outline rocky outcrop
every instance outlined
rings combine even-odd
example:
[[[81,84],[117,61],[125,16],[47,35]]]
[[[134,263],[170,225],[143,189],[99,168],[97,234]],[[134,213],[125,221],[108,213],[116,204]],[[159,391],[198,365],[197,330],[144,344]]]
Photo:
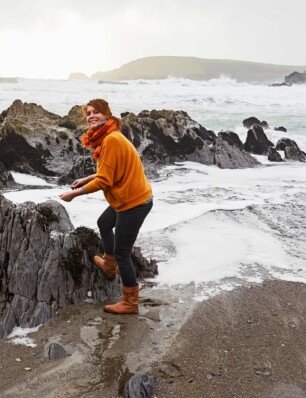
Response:
[[[220,132],[217,138],[214,132],[208,130],[190,118],[186,112],[180,111],[143,111],[137,116],[132,113],[122,114],[123,132],[133,143],[141,155],[143,160],[146,165],[154,165],[154,168],[164,165],[173,163],[175,161],[194,161],[208,165],[216,165],[221,168],[233,168],[252,167],[259,162],[244,150],[243,145],[236,133],[230,132]]]
[[[122,132],[134,145],[140,154],[145,165],[163,166],[178,161],[184,161],[188,160],[202,163],[212,165],[214,160],[213,152],[211,148],[216,138],[216,135],[191,119],[186,112],[162,110],[162,111],[153,110],[151,111],[143,111],[137,116],[132,113],[124,114],[122,118],[123,127]]]
[[[285,76],[285,83],[288,84],[292,84],[290,85],[297,84],[306,84],[306,71],[303,73],[301,73],[296,71],[287,76]]]
[[[46,322],[56,314],[59,309],[71,304],[78,304],[89,298],[98,301],[110,297],[119,296],[121,292],[119,275],[112,283],[105,279],[103,273],[92,264],[91,260],[92,256],[102,252],[101,240],[93,230],[83,227],[74,229],[65,208],[59,203],[55,201],[50,201],[36,205],[32,202],[26,202],[17,206],[0,195],[0,338],[9,334],[14,326],[33,327]],[[138,249],[138,275],[142,275],[146,272],[153,276],[157,271],[156,264],[153,260],[149,262],[141,257]],[[152,269],[150,274],[150,264],[152,264]]]
[[[227,132],[220,132],[216,141],[214,145],[214,155],[215,153],[214,163],[219,167],[223,169],[232,169],[237,168],[252,167],[260,163],[247,152],[244,150],[244,146],[239,137],[236,133],[229,131]]]
[[[35,104],[29,104],[16,100],[8,109],[1,114],[0,137],[1,152],[0,159],[7,170],[13,170],[43,176],[54,177],[59,184],[70,184],[76,179],[95,172],[96,166],[90,155],[80,144],[80,137],[86,129],[83,112],[80,106],[74,106],[65,117],[61,117],[47,111]],[[170,164],[176,161],[194,161],[209,165],[216,165],[223,168],[251,167],[258,163],[248,155],[243,148],[232,135],[225,139],[223,134],[217,138],[213,131],[208,130],[190,118],[186,112],[165,110],[143,111],[137,115],[129,112],[122,114],[122,131],[132,142],[137,149],[143,161],[146,173],[151,177],[158,177],[158,167]],[[268,127],[267,122],[259,122],[255,117],[244,120],[245,126],[252,126],[258,122],[263,126]]]
[[[281,156],[274,147],[270,146],[268,150],[268,159],[269,161],[278,162],[282,162],[283,160]]]
[[[306,153],[300,150],[300,149],[295,141],[287,138],[283,138],[277,142],[276,149],[279,150],[284,151],[285,157],[286,159],[295,160],[303,162],[306,162]]]
[[[0,127],[0,142],[1,148],[0,159],[4,164],[7,170],[12,170],[48,176],[57,176],[62,174],[71,168],[75,157],[75,153],[78,153],[79,143],[77,138],[69,129],[60,127],[61,117],[47,111],[40,106],[33,104],[22,103],[20,100],[16,100],[8,109],[1,114],[3,121]]]
[[[248,131],[247,136],[246,143],[245,141],[244,147],[247,152],[249,152],[260,155],[267,155],[269,147],[275,145],[270,141],[269,141],[261,126],[257,124],[254,124]]]

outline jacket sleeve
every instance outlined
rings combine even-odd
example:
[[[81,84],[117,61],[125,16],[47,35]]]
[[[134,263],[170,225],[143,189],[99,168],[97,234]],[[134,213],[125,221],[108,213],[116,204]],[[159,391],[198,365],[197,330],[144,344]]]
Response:
[[[116,158],[116,148],[112,146],[112,141],[108,139],[108,143],[106,145],[102,145],[100,158],[98,164],[97,171],[95,179],[91,181],[87,184],[84,187],[87,193],[91,193],[95,192],[99,190],[105,190],[114,186],[115,180]]]

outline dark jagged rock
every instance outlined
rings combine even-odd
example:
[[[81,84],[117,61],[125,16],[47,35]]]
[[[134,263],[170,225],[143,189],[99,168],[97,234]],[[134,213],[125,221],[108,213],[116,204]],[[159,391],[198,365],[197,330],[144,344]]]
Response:
[[[91,259],[93,255],[101,253],[102,249],[101,240],[94,231],[85,227],[74,229],[65,208],[59,203],[55,201],[49,201],[37,205],[30,201],[19,205],[14,204],[0,195],[0,338],[8,335],[15,326],[33,327],[44,323],[54,316],[58,310],[70,304],[79,304],[85,300],[89,291],[93,300],[102,300],[108,297],[120,296],[121,292],[119,275],[112,283],[105,279],[103,273],[92,264]],[[157,272],[155,262],[149,263],[143,258],[143,266],[138,264],[139,274],[143,274],[145,270],[149,272],[148,267],[152,264],[152,273]]]
[[[268,150],[268,159],[269,161],[278,162],[282,162],[283,160],[281,156],[277,150],[273,147],[270,146]]]
[[[295,160],[303,162],[306,162],[306,153],[300,150],[300,149],[295,141],[287,138],[283,138],[277,142],[276,149],[279,150],[284,151],[286,159]]]
[[[277,131],[287,132],[287,129],[285,127],[281,126],[279,127],[274,127],[274,130]]]
[[[123,398],[153,398],[154,394],[154,391],[156,387],[156,381],[154,377],[141,374],[136,374],[128,380],[128,381],[125,385],[124,389]]]
[[[270,141],[268,139],[261,126],[257,124],[254,124],[248,132],[246,141],[244,145],[245,150],[248,152],[260,155],[266,155],[270,146],[274,146],[274,144]]]
[[[5,170],[4,164],[1,161],[0,163],[0,190],[4,188],[10,188],[16,185],[13,177],[11,173]]]
[[[122,118],[123,127],[122,132],[134,145],[138,150],[146,167],[150,165],[155,167],[169,164],[175,161],[180,161],[189,160],[212,165],[214,158],[211,146],[214,142],[217,136],[212,132],[207,130],[189,117],[187,113],[182,111],[173,111],[163,110],[161,111],[153,110],[148,113],[147,111],[140,116],[130,113],[126,116]]]
[[[48,347],[48,356],[49,360],[56,360],[61,359],[68,356],[68,354],[64,347],[61,344],[57,343],[51,343]]]
[[[220,132],[216,141],[214,145],[214,149],[215,157],[214,162],[218,167],[223,168],[227,168],[231,169],[236,168],[252,167],[260,163],[247,152],[244,149],[243,144],[240,139],[238,135],[233,132],[229,131],[227,132]]]
[[[306,70],[304,73],[296,72],[296,71],[291,74],[287,76],[285,76],[285,83],[293,85],[296,84],[306,84]]]
[[[255,124],[260,125],[261,125],[261,121],[255,117],[250,117],[244,120],[243,121],[243,126],[249,129]]]
[[[75,159],[73,163],[73,165],[69,172],[67,174],[63,174],[58,180],[58,184],[61,185],[69,185],[75,180],[81,177],[90,175],[96,173],[96,164],[92,157],[89,155],[85,156],[83,156]]]
[[[140,247],[134,247],[132,253],[132,259],[135,269],[137,278],[152,278],[157,275],[158,275],[158,269],[156,260],[152,259],[148,260],[142,255]]]

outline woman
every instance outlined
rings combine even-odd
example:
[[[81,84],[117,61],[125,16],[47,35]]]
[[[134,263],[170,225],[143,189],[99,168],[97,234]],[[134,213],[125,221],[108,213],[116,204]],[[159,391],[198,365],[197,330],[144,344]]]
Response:
[[[94,256],[93,261],[105,274],[110,281],[115,278],[118,266],[122,281],[122,299],[118,304],[104,306],[104,311],[119,314],[138,314],[138,303],[139,287],[136,280],[136,276],[131,257],[131,251],[143,222],[153,206],[151,187],[145,176],[141,160],[133,144],[120,132],[121,126],[120,120],[113,116],[107,102],[102,99],[95,99],[90,101],[83,107],[90,129],[81,138],[81,144],[88,149],[93,149],[92,157],[97,161],[97,173],[74,181],[72,185],[72,190],[59,195],[62,200],[69,202],[79,195],[87,194],[102,190],[109,205],[99,218],[97,223],[100,231],[104,249],[104,257]]]

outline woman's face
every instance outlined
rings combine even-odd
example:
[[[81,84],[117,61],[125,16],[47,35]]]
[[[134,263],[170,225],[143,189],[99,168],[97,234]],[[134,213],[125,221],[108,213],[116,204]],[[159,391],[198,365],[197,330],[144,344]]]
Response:
[[[93,106],[89,105],[87,106],[86,115],[86,119],[91,128],[95,130],[96,129],[97,129],[103,125],[107,119],[107,117],[99,111],[94,108]]]

